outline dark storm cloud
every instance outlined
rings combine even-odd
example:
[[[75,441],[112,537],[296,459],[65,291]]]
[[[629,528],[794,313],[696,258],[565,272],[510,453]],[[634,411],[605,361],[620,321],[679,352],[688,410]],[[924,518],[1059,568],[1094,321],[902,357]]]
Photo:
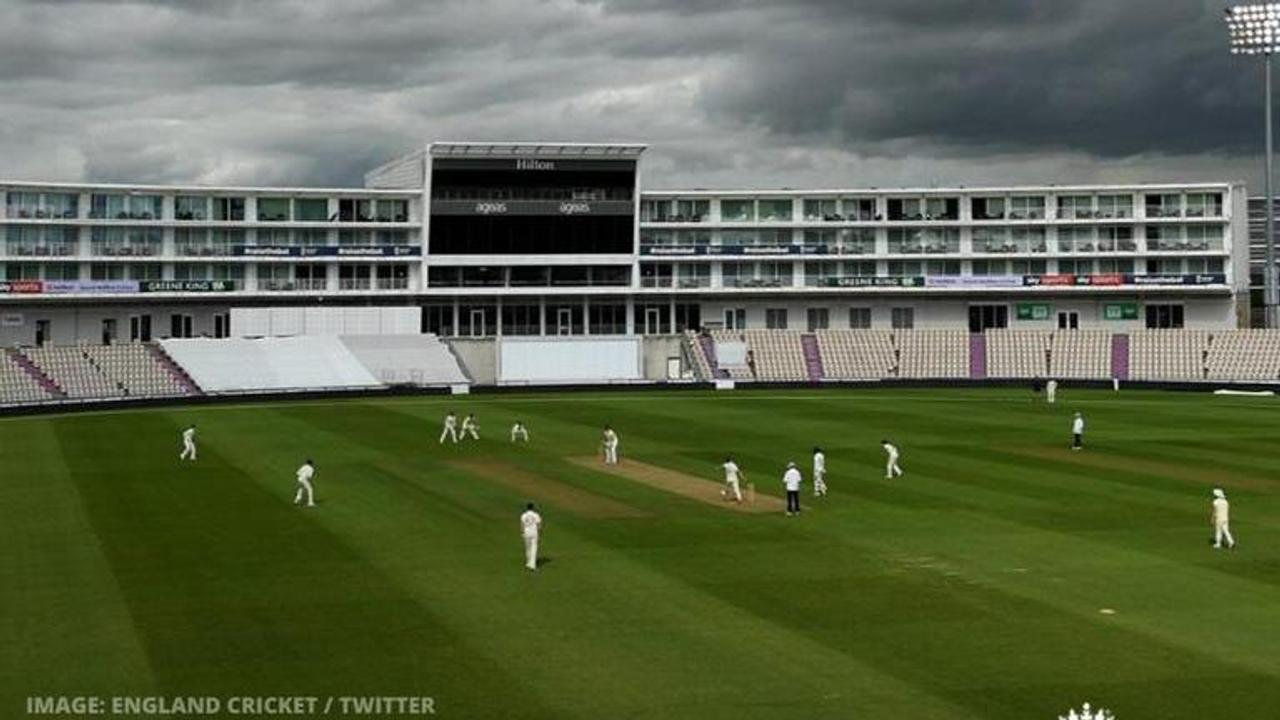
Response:
[[[11,0],[0,28],[0,91],[7,100],[0,132],[0,176],[162,182],[357,184],[363,171],[431,139],[625,140],[650,143],[650,178],[661,185],[778,185],[1182,178],[1234,179],[1252,174],[1261,112],[1259,67],[1228,54],[1220,6],[1196,0],[749,0],[445,0],[247,0],[239,1]]]

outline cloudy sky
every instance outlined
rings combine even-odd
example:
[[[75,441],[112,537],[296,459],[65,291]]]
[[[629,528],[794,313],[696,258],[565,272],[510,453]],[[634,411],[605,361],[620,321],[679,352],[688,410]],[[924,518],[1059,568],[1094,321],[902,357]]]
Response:
[[[645,184],[650,187],[872,186],[1182,179],[1245,180],[1256,186],[1261,176],[1261,65],[1228,54],[1221,3],[1181,0],[464,0],[0,0],[5,10],[0,28],[0,178],[234,184],[348,185],[361,183],[364,171],[431,140],[627,141],[649,143]]]

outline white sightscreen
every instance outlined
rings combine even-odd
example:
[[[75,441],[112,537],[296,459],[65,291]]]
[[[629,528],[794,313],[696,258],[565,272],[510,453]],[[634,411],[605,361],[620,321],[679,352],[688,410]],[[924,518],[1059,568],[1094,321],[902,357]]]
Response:
[[[396,335],[419,334],[421,330],[421,307],[321,307],[235,308],[231,310],[231,336],[236,337],[266,337],[344,335]]]
[[[747,347],[745,343],[737,341],[719,341],[715,343],[715,348],[717,364],[722,367],[744,367],[747,365],[746,358]]]
[[[637,337],[570,339],[503,339],[500,343],[498,378],[500,382],[562,382],[635,380],[642,378],[640,342]]]

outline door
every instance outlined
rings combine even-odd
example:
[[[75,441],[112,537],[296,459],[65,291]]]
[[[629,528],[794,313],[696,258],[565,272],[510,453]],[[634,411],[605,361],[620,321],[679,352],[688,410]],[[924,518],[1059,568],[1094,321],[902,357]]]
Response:
[[[51,320],[36,320],[36,336],[35,341],[37,347],[41,347],[50,342],[51,342]]]
[[[149,342],[151,339],[151,315],[136,315],[130,317],[130,340],[133,342]]]
[[[570,308],[565,307],[557,308],[556,315],[556,323],[555,334],[564,336],[572,334],[572,312]]]
[[[469,311],[470,327],[470,331],[471,337],[484,337],[486,333],[485,313],[483,309],[479,308],[474,308]]]
[[[643,331],[644,335],[660,334],[661,318],[659,309],[655,307],[647,307],[644,312]]]
[[[222,313],[214,315],[214,338],[224,338],[229,337],[230,333],[229,318],[229,314]]]
[[[170,336],[174,338],[190,338],[193,334],[193,319],[191,315],[179,314],[173,314],[171,317],[171,325]]]
[[[117,339],[118,333],[118,325],[117,320],[112,318],[102,320],[102,343],[105,345],[110,345]]]
[[[1064,311],[1058,313],[1058,329],[1079,329],[1079,319],[1078,312],[1072,311]]]
[[[745,314],[745,309],[741,308],[735,309],[726,309],[724,314],[725,320],[725,329],[734,330],[741,330],[746,329]]]

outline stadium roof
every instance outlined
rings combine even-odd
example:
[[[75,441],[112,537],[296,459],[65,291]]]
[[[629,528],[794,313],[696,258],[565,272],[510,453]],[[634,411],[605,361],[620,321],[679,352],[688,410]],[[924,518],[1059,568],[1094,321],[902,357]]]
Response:
[[[574,158],[638,158],[648,147],[643,144],[588,143],[456,142],[434,142],[428,147],[432,156],[516,158],[532,157],[565,159]]]

